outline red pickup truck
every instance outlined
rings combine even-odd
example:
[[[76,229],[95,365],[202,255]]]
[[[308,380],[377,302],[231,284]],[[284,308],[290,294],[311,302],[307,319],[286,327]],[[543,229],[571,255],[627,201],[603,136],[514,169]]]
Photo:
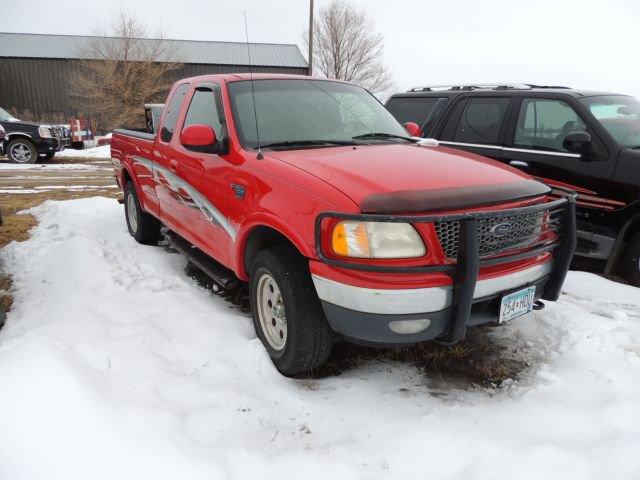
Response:
[[[226,289],[248,281],[255,330],[278,370],[287,376],[312,370],[326,361],[333,343],[342,339],[375,346],[409,345],[433,339],[449,343],[460,342],[469,326],[507,321],[543,305],[540,299],[557,300],[576,244],[574,196],[547,187],[516,170],[471,153],[417,142],[406,131],[366,90],[344,82],[300,76],[231,74],[191,78],[179,81],[172,88],[156,134],[116,129],[110,146],[116,179],[124,191],[125,216],[130,234],[140,243],[155,244],[162,231],[170,243]]]

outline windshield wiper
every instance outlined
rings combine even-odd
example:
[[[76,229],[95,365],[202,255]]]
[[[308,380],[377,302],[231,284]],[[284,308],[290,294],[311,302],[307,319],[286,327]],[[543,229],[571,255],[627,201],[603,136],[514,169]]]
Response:
[[[288,141],[275,142],[259,146],[262,148],[280,148],[290,147],[295,148],[295,147],[318,146],[322,146],[339,145],[337,146],[348,145],[346,146],[356,145],[356,143],[350,140],[294,140]],[[258,149],[257,145],[254,149]]]
[[[408,141],[412,143],[416,143],[418,141],[410,137],[399,135],[377,132],[373,132],[375,133],[370,133],[359,135],[351,137],[356,140],[375,139],[385,140],[392,139],[402,139]]]

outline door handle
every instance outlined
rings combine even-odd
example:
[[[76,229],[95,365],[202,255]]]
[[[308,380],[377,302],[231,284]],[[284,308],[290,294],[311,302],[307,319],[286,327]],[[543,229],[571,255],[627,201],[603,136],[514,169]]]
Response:
[[[509,162],[510,165],[514,167],[527,168],[529,167],[529,163],[524,161],[513,160]]]
[[[177,171],[178,167],[178,161],[173,159],[169,161],[170,170],[175,173]]]

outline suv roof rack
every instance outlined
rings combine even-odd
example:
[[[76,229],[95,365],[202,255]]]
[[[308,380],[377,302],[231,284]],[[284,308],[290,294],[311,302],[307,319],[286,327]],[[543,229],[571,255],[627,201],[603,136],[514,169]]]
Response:
[[[528,90],[536,88],[561,89],[567,89],[570,87],[556,86],[547,86],[519,83],[496,83],[490,84],[476,83],[478,84],[452,85],[438,85],[415,87],[408,90],[408,92],[417,92],[421,91],[426,92],[439,90],[458,91],[489,90]]]

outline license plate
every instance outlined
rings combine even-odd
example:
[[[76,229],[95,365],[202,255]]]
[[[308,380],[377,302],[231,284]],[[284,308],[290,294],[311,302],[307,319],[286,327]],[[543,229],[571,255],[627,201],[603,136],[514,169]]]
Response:
[[[533,308],[536,287],[529,287],[510,294],[503,297],[501,301],[499,320],[499,323],[505,322],[530,312]]]

